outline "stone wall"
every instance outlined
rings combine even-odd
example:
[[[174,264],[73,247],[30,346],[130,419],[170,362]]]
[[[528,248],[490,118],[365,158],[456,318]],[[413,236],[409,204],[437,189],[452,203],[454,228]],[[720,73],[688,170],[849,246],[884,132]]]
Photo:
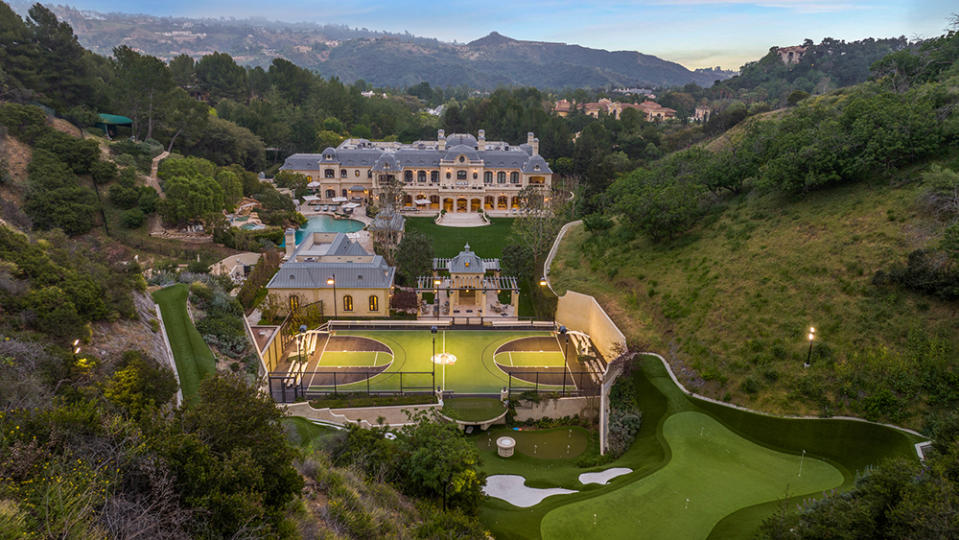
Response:
[[[556,322],[570,329],[588,334],[595,345],[606,361],[610,362],[626,351],[626,338],[599,304],[594,297],[569,290],[565,295],[559,297],[556,313]]]
[[[568,397],[566,398],[546,399],[536,403],[529,401],[521,401],[515,408],[516,412],[515,421],[522,422],[528,420],[537,420],[543,418],[562,418],[568,416],[579,416],[589,418],[596,418],[599,413],[599,397]]]

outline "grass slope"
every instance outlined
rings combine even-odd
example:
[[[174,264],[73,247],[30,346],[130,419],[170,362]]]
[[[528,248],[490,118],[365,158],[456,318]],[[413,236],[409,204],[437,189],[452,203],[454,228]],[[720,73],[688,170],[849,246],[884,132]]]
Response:
[[[761,522],[773,512],[785,494],[784,478],[798,474],[798,461],[805,448],[804,476],[809,460],[818,460],[815,485],[790,482],[788,504],[803,500],[800,488],[816,493],[838,479],[844,489],[852,485],[857,473],[887,457],[915,458],[913,445],[918,439],[901,431],[870,423],[835,419],[789,419],[752,413],[687,397],[673,382],[659,360],[645,355],[635,363],[629,378],[644,418],[635,442],[624,455],[605,465],[585,469],[576,467],[572,460],[547,460],[518,455],[506,460],[496,458],[492,450],[485,452],[479,439],[482,468],[488,474],[522,474],[530,487],[561,487],[581,491],[576,494],[552,497],[531,508],[520,509],[495,499],[486,499],[479,515],[498,539],[540,538],[551,536],[557,530],[549,523],[566,513],[570,533],[588,531],[594,537],[654,537],[662,524],[657,516],[672,515],[673,519],[688,520],[676,506],[676,496],[664,491],[662,497],[646,498],[649,492],[679,484],[697,492],[703,518],[695,523],[695,535],[675,529],[672,538],[704,537],[711,532],[716,539],[752,538]],[[634,472],[613,480],[609,486],[580,485],[578,474],[612,467],[630,467]],[[616,518],[592,520],[594,497],[613,502],[622,497],[636,504],[621,508]],[[718,499],[728,492],[735,504],[704,500],[701,494],[714,493]],[[630,516],[640,513],[653,522],[638,528]],[[746,469],[754,460],[763,472],[765,480]],[[748,486],[762,491],[763,497],[755,498],[749,494]],[[711,435],[700,440],[700,429]],[[724,469],[736,470],[736,475],[725,474]],[[686,497],[694,497],[680,493],[684,507]],[[557,537],[569,537],[564,530]],[[543,521],[552,511],[557,513]]]
[[[216,370],[214,356],[191,321],[187,313],[186,304],[189,290],[186,284],[178,284],[153,292],[154,301],[160,306],[164,324],[173,353],[182,390],[185,399],[191,399],[196,395],[201,379],[214,374]]]
[[[480,422],[494,419],[503,414],[507,409],[498,398],[485,398],[467,397],[465,398],[454,398],[446,399],[442,409],[442,413],[449,418],[469,422]]]
[[[906,259],[907,254],[930,243],[937,226],[915,206],[923,187],[919,181],[899,185],[860,183],[812,193],[793,203],[773,196],[750,195],[732,199],[723,213],[677,241],[655,245],[643,239],[613,245],[606,253],[586,255],[591,241],[581,227],[574,228],[562,244],[550,275],[559,294],[568,289],[595,295],[635,347],[665,353],[687,385],[702,393],[771,412],[867,415],[870,392],[899,377],[913,377],[920,371],[908,362],[917,354],[914,337],[939,338],[953,351],[959,350],[959,323],[955,305],[924,296],[872,286],[874,272]],[[917,396],[874,416],[900,423],[920,427],[925,396]],[[807,353],[806,330],[812,325],[818,330],[813,367],[802,369]],[[869,390],[855,380],[870,376],[875,384]]]

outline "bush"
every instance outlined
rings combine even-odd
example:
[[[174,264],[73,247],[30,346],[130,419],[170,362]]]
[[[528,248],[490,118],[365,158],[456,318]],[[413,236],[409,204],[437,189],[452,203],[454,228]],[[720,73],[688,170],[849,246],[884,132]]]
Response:
[[[121,213],[120,218],[121,223],[125,228],[132,229],[136,229],[143,225],[145,218],[144,212],[138,208],[132,208]]]
[[[116,179],[118,172],[118,166],[112,162],[100,160],[97,160],[91,167],[91,175],[95,183],[100,184],[108,183]]]

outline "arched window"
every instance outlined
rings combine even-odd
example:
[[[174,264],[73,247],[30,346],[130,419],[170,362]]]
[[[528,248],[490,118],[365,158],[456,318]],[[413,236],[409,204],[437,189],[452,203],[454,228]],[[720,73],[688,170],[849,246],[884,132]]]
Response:
[[[478,173],[474,172],[473,171],[472,177],[473,179],[477,179],[478,177]]]
[[[459,162],[462,163],[466,161],[466,157],[464,155],[460,155],[462,156],[459,156]]]
[[[492,184],[493,182],[493,173],[490,171],[486,171],[484,174],[484,183],[487,184]]]
[[[462,180],[466,180],[467,178],[467,171],[463,170],[459,170],[461,171],[457,171],[457,179]]]
[[[348,175],[348,171],[345,169],[341,169],[341,176],[342,178],[346,178]]]
[[[417,182],[420,183],[425,183],[426,181],[426,172],[421,170],[417,172]]]
[[[430,179],[431,183],[438,183],[439,181],[439,172],[437,171],[431,171],[430,175]]]
[[[505,184],[506,182],[506,173],[504,172],[498,172],[497,175],[497,183],[501,184]]]
[[[347,312],[353,312],[353,300],[351,295],[345,295],[343,298],[343,310]]]
[[[413,172],[408,170],[404,172],[404,181],[408,183],[412,182],[413,180]]]
[[[341,192],[341,196],[345,198],[348,197],[348,193],[346,189],[342,189]]]
[[[511,172],[510,177],[510,182],[513,184],[518,184],[519,182],[519,173],[517,172]]]
[[[449,172],[446,173],[446,178],[449,179],[451,178],[451,173]]]
[[[354,172],[355,177],[359,177],[360,176],[360,172],[357,168]]]
[[[334,189],[327,189],[326,192],[326,198],[329,199],[336,197],[336,193]]]
[[[373,176],[372,170],[371,169],[367,171],[367,176],[368,178],[372,178]]]
[[[327,178],[335,178],[335,170],[333,169],[329,169],[329,168],[324,170],[324,177]]]
[[[378,297],[375,295],[371,295],[369,298],[369,310],[372,311],[378,311]]]

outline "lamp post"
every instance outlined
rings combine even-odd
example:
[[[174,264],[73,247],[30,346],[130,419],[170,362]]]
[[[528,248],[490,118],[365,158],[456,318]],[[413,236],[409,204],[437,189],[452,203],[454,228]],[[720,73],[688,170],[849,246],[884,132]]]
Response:
[[[539,285],[542,287],[546,287],[548,284],[548,282],[545,276],[544,276],[540,278]]]
[[[809,345],[807,355],[807,359],[804,365],[807,369],[810,365],[812,346],[813,346],[813,342],[815,338],[815,328],[811,326],[809,330],[808,337]]]
[[[431,326],[430,331],[432,335],[432,356],[430,360],[431,362],[432,371],[433,387],[436,388],[435,381],[435,357],[436,359],[435,350],[435,343],[437,331],[437,326],[433,325],[435,326]]]
[[[441,279],[433,279],[434,289],[434,318],[438,318],[439,312],[439,301],[438,290],[441,283]],[[435,325],[433,329],[435,335]],[[433,341],[435,342],[435,336]],[[435,348],[435,343],[434,344],[434,350]],[[434,352],[435,355],[435,349]]]
[[[567,362],[568,346],[569,340],[567,327],[561,325],[558,330],[560,335],[564,337],[564,344],[563,348],[564,362]]]
[[[336,287],[335,272],[327,280],[327,285],[331,285],[333,288],[333,300],[334,314],[334,318],[337,318],[337,308],[336,291]]]
[[[298,351],[299,363],[302,364],[303,362],[303,334],[307,331],[307,326],[304,324],[299,327],[299,333],[297,337],[298,347]]]

